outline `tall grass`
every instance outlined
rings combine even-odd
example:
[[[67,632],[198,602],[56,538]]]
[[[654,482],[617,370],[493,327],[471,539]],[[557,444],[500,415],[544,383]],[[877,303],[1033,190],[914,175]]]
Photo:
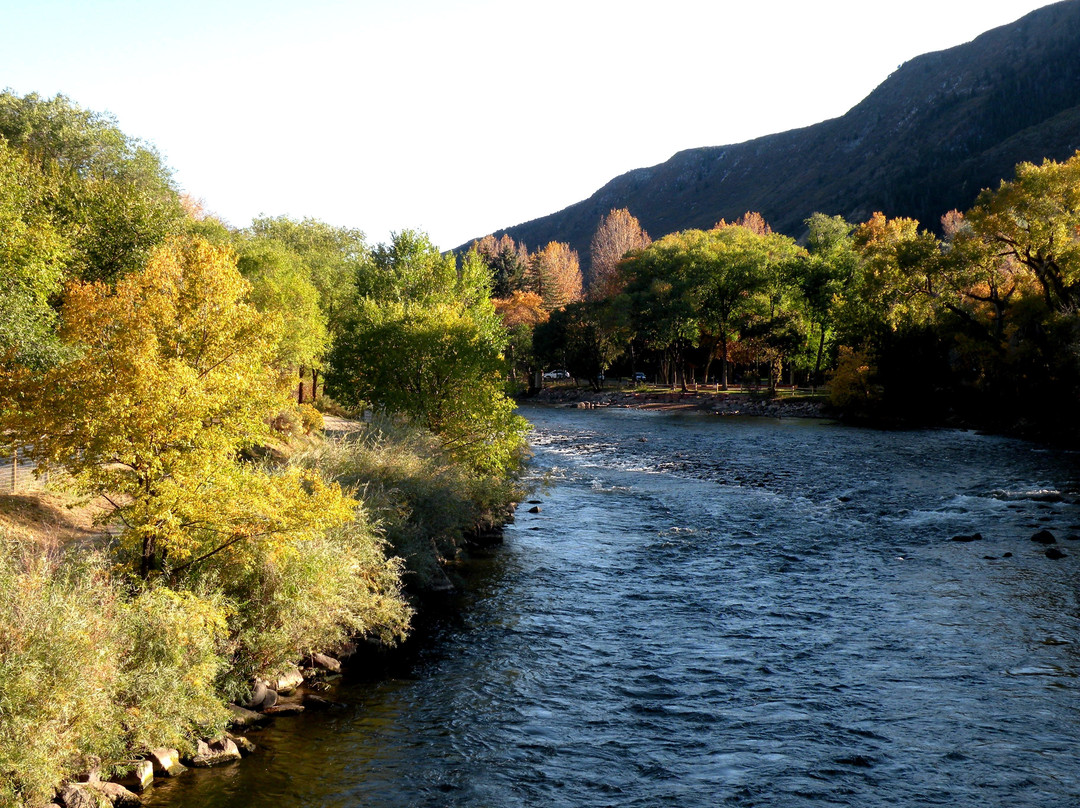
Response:
[[[436,588],[446,580],[444,566],[460,557],[467,533],[476,529],[503,523],[509,504],[521,497],[520,486],[513,477],[475,471],[449,457],[436,436],[422,429],[386,418],[378,418],[343,438],[329,441],[295,457],[294,462],[321,470],[325,475],[353,489],[374,522],[384,533],[392,553],[403,560],[406,588],[419,595]]]
[[[42,805],[65,780],[100,763],[108,769],[155,745],[166,744],[189,750],[195,737],[219,732],[228,716],[214,685],[225,661],[226,615],[221,598],[148,589],[132,597],[112,574],[105,559],[95,552],[68,558],[38,552],[0,534],[0,806]]]

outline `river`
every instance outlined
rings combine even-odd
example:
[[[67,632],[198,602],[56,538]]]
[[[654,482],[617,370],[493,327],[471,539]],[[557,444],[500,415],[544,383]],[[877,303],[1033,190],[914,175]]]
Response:
[[[1080,456],[1010,439],[961,431],[882,432],[810,420],[770,420],[631,410],[590,411],[531,408],[539,514],[522,505],[500,551],[479,565],[458,617],[439,624],[410,666],[390,679],[347,684],[337,694],[347,708],[283,719],[253,737],[261,750],[241,765],[188,775],[155,788],[150,804],[175,808],[469,806],[473,808],[623,806],[1067,806],[1080,802],[1080,610],[1077,602],[1080,520]],[[1054,532],[1068,557],[1053,561],[1029,537],[1044,527]],[[977,531],[984,540],[960,544],[949,537]]]

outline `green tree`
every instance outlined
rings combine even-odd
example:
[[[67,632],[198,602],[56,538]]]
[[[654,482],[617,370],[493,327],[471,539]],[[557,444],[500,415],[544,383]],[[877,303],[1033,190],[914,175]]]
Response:
[[[49,193],[46,177],[21,154],[0,140],[0,281],[0,362],[42,365],[55,360],[58,348],[54,335],[55,317],[49,301],[59,292],[70,250],[69,242],[59,233],[44,203]]]
[[[186,217],[171,175],[157,152],[150,146],[125,135],[110,116],[87,111],[60,95],[46,99],[34,94],[19,97],[7,91],[0,94],[0,134],[14,148],[22,152],[49,180],[50,193],[44,204],[60,232],[70,243],[69,271],[83,280],[111,280],[141,267],[151,250],[169,236],[181,231]]]
[[[664,378],[673,385],[677,383],[683,360],[686,350],[698,341],[699,323],[687,244],[697,240],[697,230],[665,236],[640,253],[633,253],[621,263],[620,270],[627,280],[625,292],[631,313],[632,330],[645,349],[659,354]]]
[[[799,269],[797,281],[802,292],[811,326],[817,330],[818,343],[816,347],[812,378],[815,386],[822,383],[822,366],[826,344],[833,332],[833,323],[837,306],[850,288],[856,273],[858,260],[852,236],[854,226],[841,217],[815,213],[805,221],[807,229],[806,255]]]
[[[525,425],[504,393],[506,332],[490,298],[491,279],[486,264],[475,251],[470,251],[458,266],[452,254],[442,256],[423,233],[402,231],[388,244],[374,248],[371,263],[357,276],[357,302],[331,352],[327,377],[327,391],[338,400],[352,405],[371,404],[393,413],[400,413],[439,435],[446,449],[475,468],[497,472],[517,467]]]

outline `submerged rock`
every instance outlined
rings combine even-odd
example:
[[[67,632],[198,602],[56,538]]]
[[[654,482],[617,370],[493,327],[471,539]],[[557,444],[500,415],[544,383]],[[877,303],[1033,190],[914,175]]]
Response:
[[[1046,545],[1056,544],[1056,537],[1048,530],[1042,529],[1031,536],[1030,541]]]
[[[957,542],[971,542],[983,540],[981,533],[975,533],[970,535],[966,535],[962,534],[953,536],[950,541]]]

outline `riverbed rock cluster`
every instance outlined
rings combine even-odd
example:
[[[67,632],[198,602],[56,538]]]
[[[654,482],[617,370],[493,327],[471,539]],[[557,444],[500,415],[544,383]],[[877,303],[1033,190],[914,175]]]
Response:
[[[1057,538],[1054,533],[1046,529],[1041,529],[1029,537],[1031,542],[1044,547],[1043,553],[1049,560],[1059,560],[1069,557],[1067,553],[1058,546]],[[984,536],[980,533],[962,534],[952,536],[950,540],[954,542],[963,543],[982,541]],[[1080,535],[1074,533],[1067,536],[1066,539],[1072,541],[1080,541]],[[1005,552],[1001,558],[1009,558],[1013,556],[1013,552]],[[983,557],[988,560],[997,560],[996,556],[987,555]]]
[[[792,417],[811,418],[826,417],[824,402],[805,400],[761,397],[745,394],[733,394],[688,390],[635,392],[631,391],[592,391],[573,388],[545,388],[534,397],[536,402],[582,409],[625,408],[660,408],[698,409],[721,415],[747,415],[778,418]]]

